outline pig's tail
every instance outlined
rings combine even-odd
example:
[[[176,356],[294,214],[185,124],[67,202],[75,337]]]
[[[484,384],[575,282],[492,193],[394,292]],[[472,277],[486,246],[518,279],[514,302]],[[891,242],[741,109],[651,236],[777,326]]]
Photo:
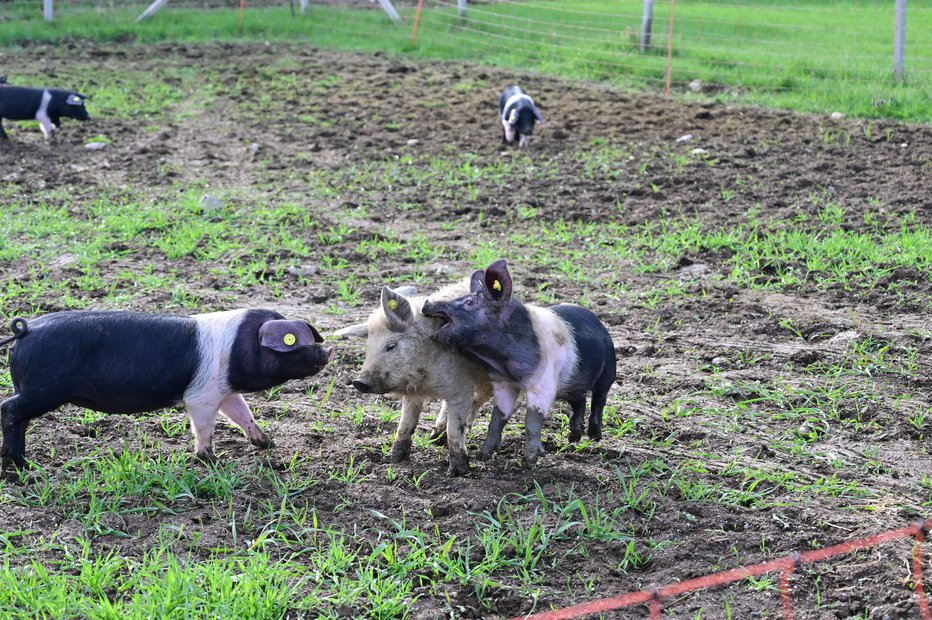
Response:
[[[13,336],[0,341],[0,346],[4,346],[22,337],[27,331],[27,324],[26,320],[20,317],[16,317],[11,321],[10,328],[14,335]]]

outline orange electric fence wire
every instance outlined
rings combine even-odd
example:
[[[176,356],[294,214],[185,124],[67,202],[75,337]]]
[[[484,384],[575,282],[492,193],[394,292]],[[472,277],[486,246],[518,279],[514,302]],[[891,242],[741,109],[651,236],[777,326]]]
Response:
[[[660,620],[663,600],[686,593],[729,583],[777,571],[782,571],[780,582],[783,615],[786,620],[793,620],[792,595],[790,589],[791,574],[800,566],[821,561],[840,555],[905,538],[914,538],[916,542],[912,554],[913,583],[921,620],[932,620],[932,614],[925,596],[922,578],[922,549],[926,534],[932,527],[932,519],[925,519],[914,525],[802,553],[797,553],[772,561],[738,568],[660,587],[654,587],[644,590],[551,611],[513,618],[512,620],[572,620],[590,615],[643,604],[649,604],[649,617],[653,620]]]

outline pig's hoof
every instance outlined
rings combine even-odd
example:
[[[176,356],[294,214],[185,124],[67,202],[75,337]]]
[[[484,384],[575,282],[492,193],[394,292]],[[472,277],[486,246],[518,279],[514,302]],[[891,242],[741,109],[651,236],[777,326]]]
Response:
[[[463,454],[461,455],[451,455],[448,472],[450,476],[458,477],[466,475],[470,473],[469,460],[467,455]]]
[[[597,441],[602,438],[602,430],[601,426],[590,425],[587,432],[588,436],[593,440]]]
[[[399,463],[408,459],[412,443],[411,439],[406,441],[397,441],[393,444],[389,460],[392,463]]]
[[[525,451],[525,458],[526,462],[530,465],[534,465],[537,461],[539,457],[545,455],[546,453],[542,445],[535,448],[533,447],[527,447]]]
[[[270,449],[274,447],[274,442],[269,438],[263,434],[261,435],[250,439],[250,442],[256,447],[262,449]]]
[[[569,443],[576,443],[580,441],[582,437],[582,429],[574,429],[576,428],[570,430],[569,437]]]
[[[429,436],[429,441],[435,445],[442,446],[446,444],[446,432],[442,430],[438,430],[434,429]]]
[[[195,454],[196,458],[202,462],[206,464],[215,464],[218,460],[212,448],[208,448],[203,451]]]

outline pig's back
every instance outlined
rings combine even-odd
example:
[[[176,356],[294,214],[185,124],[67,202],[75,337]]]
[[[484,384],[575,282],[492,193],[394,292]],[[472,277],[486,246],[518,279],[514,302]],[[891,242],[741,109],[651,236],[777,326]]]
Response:
[[[173,405],[179,402],[199,363],[196,322],[191,318],[126,312],[90,312],[54,312],[28,322],[27,333],[14,346],[10,356],[11,376],[18,391],[29,393],[37,392],[62,401],[108,413],[140,413]]]
[[[15,120],[30,120],[35,118],[35,114],[41,103],[44,90],[34,88],[11,86],[7,85],[0,88],[0,117]]]

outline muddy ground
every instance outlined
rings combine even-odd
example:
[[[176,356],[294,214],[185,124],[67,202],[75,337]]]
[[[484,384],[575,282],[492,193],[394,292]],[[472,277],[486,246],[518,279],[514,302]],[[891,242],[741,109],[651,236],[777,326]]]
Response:
[[[574,491],[590,501],[617,488],[615,472],[657,458],[671,467],[704,461],[709,483],[738,488],[743,481],[725,473],[725,463],[749,463],[772,472],[792,471],[814,484],[812,493],[773,486],[764,503],[746,508],[690,499],[670,488],[653,516],[631,511],[629,524],[645,540],[675,542],[652,550],[646,566],[621,571],[625,543],[561,543],[553,568],[542,572],[537,610],[573,604],[760,561],[906,524],[928,511],[929,491],[920,481],[932,468],[927,437],[905,420],[905,412],[929,409],[929,270],[904,270],[873,289],[810,286],[792,290],[751,289],[730,283],[728,252],[699,251],[658,272],[645,273],[632,264],[616,264],[616,278],[630,294],[622,298],[593,289],[590,278],[607,279],[603,265],[575,279],[510,255],[506,237],[557,220],[638,225],[671,216],[694,218],[710,227],[742,226],[751,208],[771,222],[819,219],[821,195],[846,206],[841,229],[870,231],[865,211],[893,223],[912,213],[919,224],[932,224],[932,128],[829,118],[706,102],[688,102],[455,63],[430,63],[280,45],[174,45],[151,48],[78,43],[0,51],[4,66],[33,67],[19,72],[47,82],[79,79],[83,70],[119,81],[127,69],[167,80],[184,67],[215,87],[209,101],[203,93],[172,103],[172,114],[142,118],[104,114],[83,125],[68,121],[57,143],[44,144],[37,127],[17,127],[0,147],[0,175],[5,201],[60,200],[80,219],[84,204],[107,191],[166,198],[191,185],[236,196],[242,207],[288,201],[307,207],[324,226],[349,226],[351,233],[327,248],[362,285],[362,305],[342,304],[325,266],[305,279],[286,278],[230,294],[217,274],[191,258],[169,260],[140,241],[98,267],[105,274],[148,267],[182,274],[204,309],[263,305],[310,318],[324,333],[365,317],[384,282],[417,277],[428,290],[468,273],[475,242],[497,243],[513,265],[519,292],[531,298],[543,283],[558,300],[585,299],[609,326],[620,360],[609,425],[636,420],[632,432],[609,437],[581,451],[565,450],[565,408],[552,414],[544,442],[550,452],[534,469],[521,463],[520,418],[507,433],[501,454],[463,478],[447,477],[443,449],[418,446],[390,483],[384,451],[394,426],[370,415],[361,424],[317,412],[301,384],[288,385],[277,400],[249,398],[276,442],[275,456],[305,455],[300,474],[319,481],[293,499],[314,505],[328,525],[365,533],[385,527],[372,510],[465,539],[475,534],[478,519],[510,493],[530,493],[535,481],[549,495]],[[786,445],[802,422],[765,407],[731,430],[705,411],[740,401],[756,411],[748,386],[815,382],[812,364],[845,362],[850,332],[888,344],[891,359],[917,359],[915,370],[845,378],[872,394],[871,402],[843,401],[839,411],[865,424],[827,423],[828,431],[793,454]],[[802,569],[796,581],[797,618],[916,617],[904,542]],[[535,96],[546,118],[528,156],[543,173],[471,181],[467,187],[445,186],[439,177],[353,182],[354,174],[403,157],[424,168],[434,158],[460,159],[467,152],[476,168],[523,157],[499,144],[497,91],[516,80]],[[51,469],[98,446],[148,435],[165,451],[189,451],[189,436],[165,437],[156,418],[105,417],[88,433],[71,408],[40,419],[30,430],[31,457]],[[535,607],[522,583],[505,579],[487,611],[469,586],[447,585],[446,600],[422,596],[411,606],[411,617],[509,617]],[[669,617],[723,617],[726,599],[734,617],[779,617],[778,593],[745,584],[687,595],[667,605]],[[229,526],[211,519],[209,507],[195,506],[178,514],[134,518],[132,539],[98,538],[94,544],[130,555],[143,553],[165,522],[182,523],[211,545],[229,544]],[[448,253],[427,265],[372,260],[357,250],[359,243],[388,233],[422,233]],[[336,382],[329,402],[345,411],[374,404],[349,384],[364,355],[360,344],[340,342],[338,359],[312,383]],[[0,513],[0,529],[70,529],[56,512],[10,503]],[[234,429],[219,429],[216,448],[224,458],[255,468],[257,456]],[[119,307],[180,312],[167,292],[144,290]],[[326,480],[333,466],[353,458],[370,478],[356,485]],[[679,282],[686,294],[650,305],[639,295],[667,282]],[[325,196],[307,190],[316,170],[347,183]],[[592,154],[608,143],[630,154],[592,172]],[[34,264],[28,258],[0,265],[5,281],[32,276]],[[833,475],[869,494],[819,491],[818,482]],[[55,298],[14,309],[24,314],[62,309],[63,301]],[[734,391],[708,395],[712,364]],[[688,398],[699,404],[695,416],[671,415],[671,406]],[[85,150],[84,144],[99,133],[113,141],[100,151]],[[272,490],[255,487],[235,501],[253,503]],[[469,444],[474,454],[487,417],[483,414]],[[295,262],[283,249],[269,248],[283,262]],[[644,608],[607,617],[644,617]],[[46,277],[71,278],[67,265]],[[674,171],[675,156],[683,156],[684,170]],[[516,215],[521,207],[535,210],[531,218]],[[110,308],[105,297],[89,305]],[[319,419],[336,432],[320,431]]]

